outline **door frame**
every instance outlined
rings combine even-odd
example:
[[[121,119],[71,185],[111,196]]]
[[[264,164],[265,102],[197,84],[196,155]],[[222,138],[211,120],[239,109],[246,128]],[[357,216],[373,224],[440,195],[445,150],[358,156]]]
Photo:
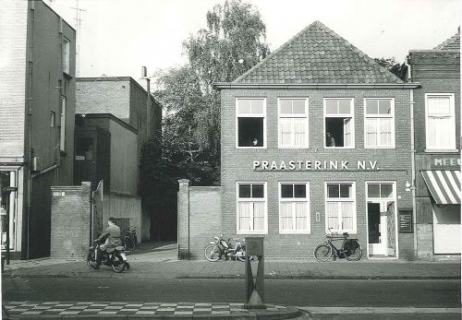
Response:
[[[366,232],[367,250],[367,254],[368,258],[376,258],[371,253],[369,241],[369,230],[368,207],[368,203],[384,203],[384,205],[388,207],[388,203],[394,202],[394,210],[393,214],[394,218],[394,238],[395,256],[388,256],[388,233],[387,236],[386,246],[384,249],[385,253],[382,257],[389,259],[397,259],[399,254],[398,245],[398,207],[396,191],[396,181],[365,181],[365,208]],[[387,184],[392,185],[392,196],[387,198],[378,198],[368,197],[368,184]]]

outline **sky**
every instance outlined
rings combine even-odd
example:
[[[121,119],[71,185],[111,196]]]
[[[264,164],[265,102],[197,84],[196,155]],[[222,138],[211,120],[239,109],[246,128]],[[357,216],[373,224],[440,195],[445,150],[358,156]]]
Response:
[[[186,62],[182,42],[202,28],[206,28],[206,12],[225,0],[43,0],[49,5],[70,24],[79,31],[80,38],[78,42],[78,77],[130,76],[142,84],[141,75],[142,65],[148,68],[148,75],[152,75],[158,70],[182,65]],[[404,62],[409,50],[430,50],[456,33],[461,21],[461,5],[459,0],[246,0],[259,11],[267,29],[266,40],[272,52],[317,19],[372,58],[385,57],[393,57],[399,62]],[[81,24],[77,29],[76,18],[77,7],[84,11],[80,11]]]

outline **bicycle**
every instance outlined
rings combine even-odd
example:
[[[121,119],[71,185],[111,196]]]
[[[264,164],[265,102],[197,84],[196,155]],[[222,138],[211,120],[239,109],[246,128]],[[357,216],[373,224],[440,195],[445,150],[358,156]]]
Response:
[[[124,244],[125,250],[133,251],[136,247],[137,243],[137,239],[136,228],[135,226],[129,226],[128,232],[127,230],[123,239],[124,240]]]
[[[326,233],[326,241],[317,245],[313,251],[315,259],[320,262],[324,262],[330,259],[332,256],[340,258],[345,258],[349,261],[357,261],[361,259],[362,255],[362,249],[357,239],[349,239],[349,234],[345,231],[341,236],[333,234],[330,230],[330,235]],[[333,242],[336,241],[340,241],[343,240],[341,247],[339,248],[336,247]]]

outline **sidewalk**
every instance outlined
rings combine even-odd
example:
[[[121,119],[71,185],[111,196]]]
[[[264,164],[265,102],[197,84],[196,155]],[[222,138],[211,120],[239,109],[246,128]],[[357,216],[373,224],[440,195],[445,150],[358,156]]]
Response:
[[[461,266],[460,261],[441,261],[437,262],[385,260],[364,260],[356,262],[346,261],[342,259],[323,263],[306,260],[265,260],[264,270],[266,279],[461,279]],[[205,260],[177,260],[176,244],[172,243],[157,247],[152,244],[145,245],[131,253],[127,253],[131,268],[123,273],[124,277],[145,278],[245,278],[245,263],[237,261],[227,261],[209,262]],[[20,278],[59,277],[113,277],[118,275],[109,268],[104,266],[98,271],[89,268],[84,260],[62,260],[45,258],[26,261],[11,261],[10,265],[6,265],[2,276]],[[257,266],[257,262],[253,261],[252,266]]]
[[[9,315],[3,319],[102,319],[208,319],[296,319],[300,320],[317,319],[390,319],[421,319],[429,317],[433,319],[459,319],[460,308],[338,308],[308,307],[300,308],[272,305],[266,305],[267,309],[246,309],[242,303],[161,303],[157,302],[145,303],[137,303],[118,301],[99,302],[53,301],[2,301]],[[148,243],[127,254],[131,269],[120,274],[115,273],[108,267],[103,267],[98,271],[90,268],[84,260],[61,260],[48,258],[25,261],[11,261],[5,268],[1,278],[49,278],[58,277],[81,278],[173,278],[181,279],[190,278],[245,278],[245,263],[234,261],[220,261],[212,263],[205,260],[177,260],[176,243],[160,245]],[[366,260],[355,262],[340,260],[322,263],[305,260],[284,261],[280,260],[264,260],[265,279],[445,279],[453,279],[460,280],[461,270],[460,261],[442,261],[438,262],[383,260]],[[255,274],[258,262],[254,261],[251,268]]]

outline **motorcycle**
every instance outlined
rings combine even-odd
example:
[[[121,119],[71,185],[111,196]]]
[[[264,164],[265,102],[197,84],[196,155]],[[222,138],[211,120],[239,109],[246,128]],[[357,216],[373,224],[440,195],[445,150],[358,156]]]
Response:
[[[110,252],[102,251],[100,249],[101,243],[95,239],[94,245],[90,247],[87,257],[87,264],[92,268],[97,269],[97,262],[96,262],[98,254],[102,254],[101,264],[112,267],[113,271],[119,273],[123,272],[125,269],[127,270],[131,269],[124,251],[124,246],[118,246]]]
[[[215,241],[210,243],[205,247],[204,252],[205,258],[209,261],[213,262],[217,261],[222,258],[229,259],[238,260],[244,262],[246,257],[245,250],[245,240],[236,240],[233,247],[231,239],[225,240],[222,235],[214,237]]]

